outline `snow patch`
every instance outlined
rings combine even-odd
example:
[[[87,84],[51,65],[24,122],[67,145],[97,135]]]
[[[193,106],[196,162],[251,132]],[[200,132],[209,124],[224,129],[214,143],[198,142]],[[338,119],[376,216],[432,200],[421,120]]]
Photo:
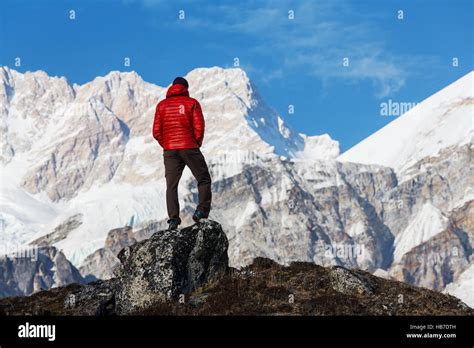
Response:
[[[448,218],[443,215],[440,210],[435,207],[430,203],[425,203],[418,213],[403,232],[396,236],[395,241],[394,261],[396,262],[400,261],[405,254],[417,246],[427,241],[446,229],[448,222]]]
[[[300,133],[299,135],[303,138],[304,142],[304,147],[303,151],[299,151],[296,155],[296,159],[309,160],[313,161],[316,160],[326,160],[335,159],[340,153],[340,149],[339,142],[332,139],[328,134],[324,134],[319,136],[308,136],[304,134]]]

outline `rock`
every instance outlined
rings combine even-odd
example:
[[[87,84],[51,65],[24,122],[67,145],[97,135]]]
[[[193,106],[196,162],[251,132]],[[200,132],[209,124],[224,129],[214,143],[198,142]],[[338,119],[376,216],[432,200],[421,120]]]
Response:
[[[117,279],[113,279],[108,281],[99,281],[88,284],[68,293],[63,302],[64,310],[68,311],[76,315],[88,315],[97,316],[113,314],[115,310],[115,294],[119,280]]]
[[[359,276],[355,273],[343,267],[337,266],[330,268],[329,276],[331,280],[331,284],[334,290],[347,295],[357,294],[362,295],[369,295],[373,293],[374,289],[373,285],[366,280]]]
[[[268,259],[258,258],[252,264],[239,270],[230,268],[229,272],[216,282],[208,283],[188,296],[185,302],[169,301],[166,305],[156,304],[134,313],[140,315],[289,315],[315,315],[319,316],[352,315],[373,315],[377,316],[396,315],[473,315],[474,311],[455,297],[445,295],[438,292],[405,284],[401,282],[376,277],[367,272],[359,270],[350,270],[340,267],[324,267],[306,262],[293,262],[288,266],[282,265]]]
[[[227,238],[219,223],[209,220],[203,220],[198,224],[176,231],[170,231],[166,230],[157,232],[149,239],[135,244],[122,250],[118,256],[121,262],[121,266],[116,272],[121,281],[116,297],[117,313],[126,314],[159,301],[163,302],[189,293],[208,282],[217,279],[225,273],[228,267],[228,258],[227,253],[228,243]]]
[[[389,272],[385,270],[381,269],[378,269],[372,274],[378,277],[383,278],[389,280],[393,280],[394,278],[390,276]]]

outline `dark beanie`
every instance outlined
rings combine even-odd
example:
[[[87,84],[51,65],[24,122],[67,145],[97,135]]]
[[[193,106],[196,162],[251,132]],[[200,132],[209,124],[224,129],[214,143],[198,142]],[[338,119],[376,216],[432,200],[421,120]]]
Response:
[[[187,88],[189,88],[189,85],[186,79],[182,77],[176,77],[173,82],[173,85],[179,84],[185,86]]]

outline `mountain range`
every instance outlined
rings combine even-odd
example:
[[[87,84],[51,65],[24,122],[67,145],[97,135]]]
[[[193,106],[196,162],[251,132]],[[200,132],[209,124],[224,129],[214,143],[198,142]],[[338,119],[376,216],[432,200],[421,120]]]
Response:
[[[473,277],[474,213],[472,164],[473,71],[430,97],[341,155],[338,143],[328,135],[310,136],[296,132],[264,100],[243,69],[195,68],[185,76],[190,85],[190,94],[201,102],[206,122],[206,134],[202,150],[207,159],[213,181],[213,208],[210,218],[221,222],[229,240],[229,259],[231,267],[245,267],[258,257],[269,258],[284,265],[297,261],[308,261],[325,266],[336,265],[365,270],[379,276],[450,293],[474,307]],[[80,270],[84,278],[110,278],[121,247],[148,237],[166,225],[164,169],[161,156],[162,150],[150,134],[156,103],[166,94],[166,88],[145,82],[136,72],[112,72],[82,85],[71,84],[63,77],[52,77],[41,71],[21,73],[7,67],[0,67],[1,152],[0,243],[12,249],[21,245],[54,247]],[[179,187],[184,225],[189,224],[197,199],[197,189],[190,172],[186,168]]]

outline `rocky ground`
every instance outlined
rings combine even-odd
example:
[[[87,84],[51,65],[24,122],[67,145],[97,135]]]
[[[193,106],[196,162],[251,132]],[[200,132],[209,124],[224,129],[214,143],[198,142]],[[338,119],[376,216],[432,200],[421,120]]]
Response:
[[[284,266],[264,258],[258,258],[250,265],[239,270],[229,267],[227,253],[228,241],[220,225],[214,221],[206,220],[198,225],[194,225],[179,231],[159,231],[150,238],[126,247],[118,254],[121,264],[112,279],[90,283],[85,285],[75,284],[40,292],[27,297],[11,297],[0,300],[0,314],[5,315],[474,315],[474,311],[457,298],[427,289],[411,286],[401,282],[380,278],[360,270],[349,270],[340,266],[326,267],[304,262],[297,262]]]

